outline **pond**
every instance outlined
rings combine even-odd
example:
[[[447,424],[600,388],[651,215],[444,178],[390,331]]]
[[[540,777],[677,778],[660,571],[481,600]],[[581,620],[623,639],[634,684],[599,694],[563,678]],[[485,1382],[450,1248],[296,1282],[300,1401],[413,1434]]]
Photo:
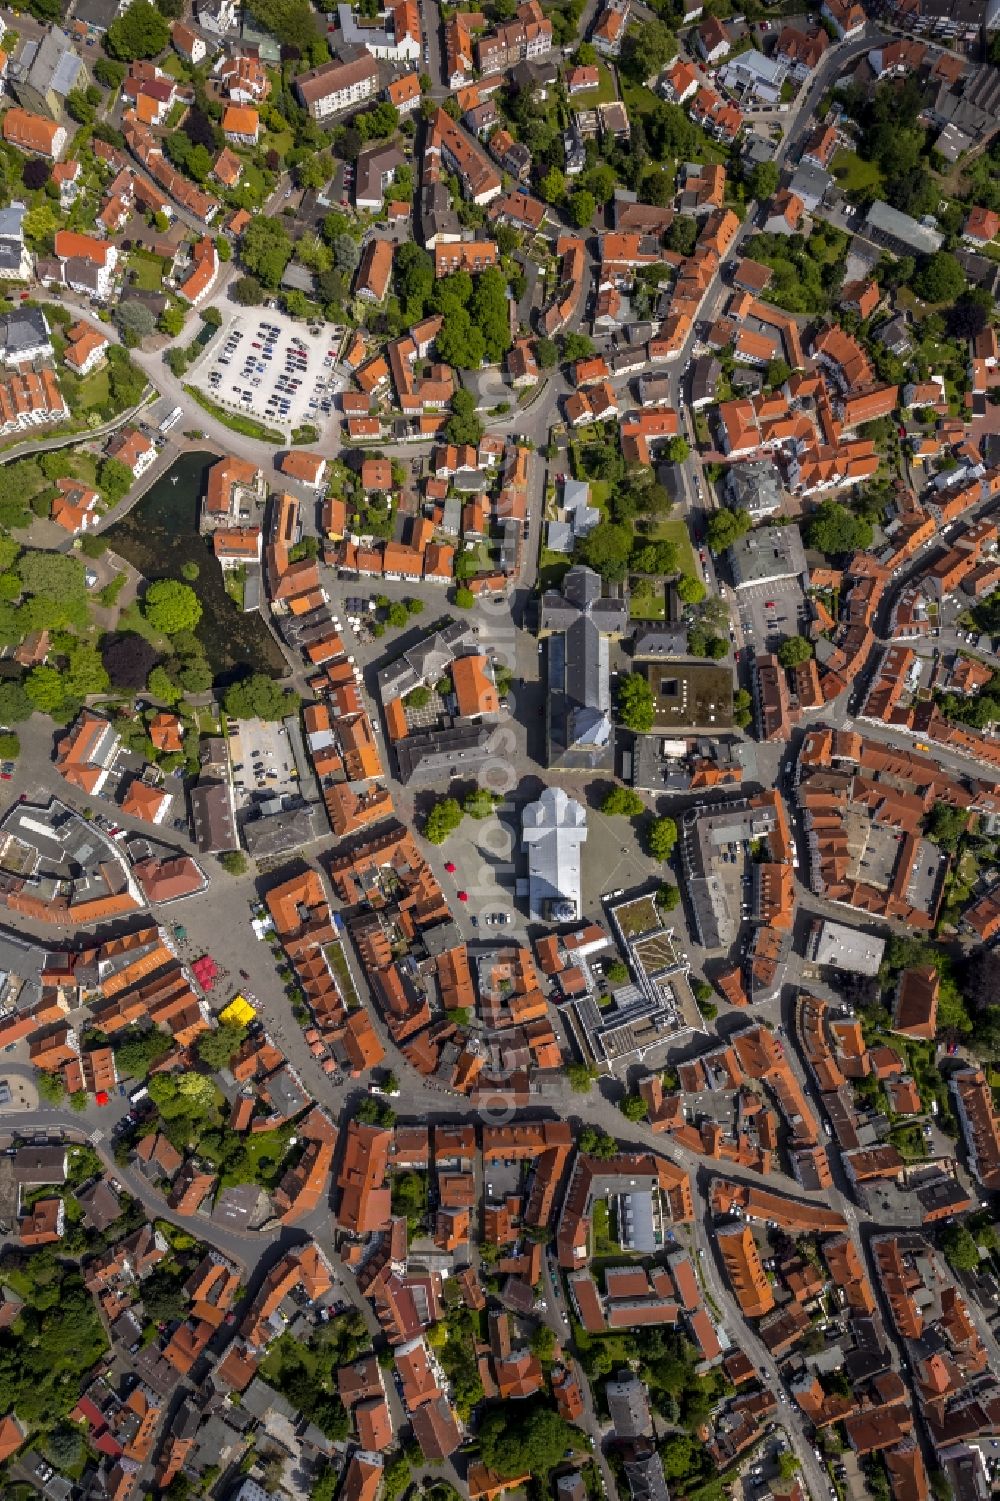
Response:
[[[152,486],[125,517],[104,533],[110,548],[134,565],[149,581],[167,577],[180,579],[183,564],[194,561],[201,571],[195,586],[204,611],[197,633],[203,643],[218,686],[224,686],[250,669],[280,676],[287,670],[283,656],[258,612],[241,613],[225,590],[221,567],[215,560],[210,541],[198,532],[199,503],[205,489],[207,471],[218,457],[202,450],[181,455],[168,471]]]

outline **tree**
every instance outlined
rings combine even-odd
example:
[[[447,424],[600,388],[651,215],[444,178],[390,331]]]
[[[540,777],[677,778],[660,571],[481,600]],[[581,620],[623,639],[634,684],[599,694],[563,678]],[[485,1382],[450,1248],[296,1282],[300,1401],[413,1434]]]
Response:
[[[792,636],[784,639],[780,645],[777,653],[780,664],[786,668],[792,668],[800,665],[811,658],[813,654],[813,648],[810,642],[800,636]]]
[[[62,708],[66,699],[67,691],[63,676],[58,669],[50,665],[41,665],[32,669],[25,678],[25,690],[33,708],[39,712],[56,716]]]
[[[544,174],[539,183],[539,191],[542,198],[549,203],[554,204],[559,203],[564,197],[566,190],[566,181],[565,174],[558,168],[553,166]]]
[[[476,820],[481,821],[492,816],[500,799],[486,789],[482,788],[465,795],[462,805],[462,812]]]
[[[388,624],[397,630],[408,624],[409,613],[404,602],[398,601],[390,605],[387,615]]]
[[[22,171],[22,175],[25,186],[33,191],[39,191],[45,187],[50,178],[50,168],[48,163],[40,158],[32,158],[25,162]]]
[[[286,49],[297,48],[308,55],[310,62],[314,61],[310,51],[319,39],[316,19],[307,0],[253,0],[252,10],[254,16],[262,28],[273,34],[281,46]],[[326,60],[321,57],[315,61]]]
[[[601,812],[612,816],[617,815],[633,817],[642,814],[645,810],[645,805],[640,795],[632,789],[623,787],[615,787],[606,796],[601,806]]]
[[[470,589],[466,587],[460,587],[455,590],[453,601],[456,607],[463,609],[469,609],[473,607],[475,602],[475,597]]]
[[[185,316],[181,307],[167,306],[159,317],[159,329],[171,337],[177,337],[184,330]]]
[[[627,573],[634,540],[632,527],[602,520],[578,543],[577,552],[580,560],[610,581],[622,581]]]
[[[647,836],[647,843],[649,852],[652,857],[664,862],[670,858],[677,839],[677,827],[675,821],[668,817],[661,817],[654,820],[650,825]]]
[[[535,343],[535,359],[540,369],[550,369],[558,363],[558,350],[554,340],[547,337],[539,337]]]
[[[507,280],[503,272],[497,267],[490,267],[481,273],[476,279],[469,303],[469,313],[474,327],[480,331],[483,337],[485,357],[489,363],[498,364],[512,344],[510,328],[510,309]]]
[[[751,172],[748,184],[751,198],[763,202],[771,198],[777,190],[780,178],[779,166],[774,161],[764,161],[756,164]]]
[[[620,1102],[620,1108],[623,1115],[632,1122],[638,1122],[646,1119],[648,1112],[647,1102],[637,1093],[628,1093]]]
[[[627,728],[640,733],[647,733],[652,730],[655,716],[655,705],[653,691],[645,676],[639,673],[632,673],[620,678],[618,688],[618,710],[622,723]]]
[[[132,297],[120,302],[115,310],[115,320],[124,335],[138,341],[153,333],[156,327],[156,318],[151,308],[145,303]]]
[[[483,426],[477,414],[475,399],[472,394],[460,387],[453,395],[451,405],[451,415],[446,426],[446,436],[449,442],[458,445],[466,444],[477,445],[483,436]]]
[[[273,679],[265,674],[255,673],[233,684],[226,690],[223,700],[225,710],[231,717],[239,719],[257,718],[267,721],[277,721],[297,712],[299,701],[293,690],[284,689]]]
[[[871,523],[862,517],[858,517],[837,501],[827,499],[819,505],[806,525],[806,541],[809,546],[830,556],[866,549],[871,545],[873,533]]]
[[[543,1482],[568,1451],[578,1451],[586,1442],[579,1429],[564,1421],[553,1408],[535,1402],[507,1403],[486,1413],[479,1427],[479,1443],[483,1460],[489,1470],[502,1477],[529,1474]]]
[[[195,1042],[199,1059],[205,1066],[217,1071],[227,1066],[230,1060],[246,1037],[246,1027],[231,1023],[223,1023],[217,1029],[201,1033]]]
[[[581,1063],[570,1063],[566,1070],[568,1081],[573,1092],[584,1094],[589,1092],[596,1075],[594,1070],[591,1066]]]
[[[698,234],[698,221],[688,216],[678,215],[673,220],[668,231],[667,240],[669,248],[683,255],[690,255],[694,250]]]
[[[110,678],[97,648],[85,643],[79,643],[68,652],[66,675],[66,690],[70,695],[83,699],[89,696],[106,692],[110,686]]]
[[[585,189],[578,189],[572,195],[569,201],[569,217],[574,226],[582,229],[592,224],[597,205],[594,195]]]
[[[752,721],[752,698],[748,690],[739,688],[734,695],[733,704],[733,712],[734,722],[738,728],[744,729],[748,727]]]
[[[105,37],[105,47],[111,57],[127,62],[155,57],[167,47],[170,37],[170,31],[165,19],[148,0],[134,0],[125,13],[111,24]]]
[[[706,591],[703,582],[694,575],[688,574],[682,574],[676,583],[675,587],[679,598],[683,603],[692,605],[699,603],[704,599]]]
[[[7,725],[19,723],[28,719],[33,711],[33,705],[21,682],[15,679],[0,680],[0,724]]]
[[[642,82],[659,74],[663,67],[677,54],[677,41],[670,29],[660,20],[652,18],[633,25],[627,32],[622,49],[622,67],[636,82]]]
[[[594,352],[594,345],[588,336],[572,331],[564,336],[562,342],[562,357],[565,362],[570,363],[589,358]]]
[[[973,1272],[978,1270],[980,1262],[979,1248],[973,1235],[965,1226],[949,1226],[941,1234],[942,1249],[949,1263],[956,1271]]]
[[[132,471],[117,458],[104,458],[98,466],[97,481],[99,487],[110,504],[114,505],[128,493],[133,481]]]
[[[675,910],[680,903],[681,898],[678,886],[671,883],[664,883],[658,890],[655,897],[656,905],[667,911]]]
[[[249,863],[246,856],[242,851],[235,850],[222,853],[218,858],[221,866],[229,875],[240,876],[246,873]]]
[[[97,60],[94,67],[94,74],[98,82],[112,90],[118,90],[124,81],[127,70],[124,64],[105,57]]]
[[[150,584],[143,599],[143,613],[152,628],[167,635],[173,635],[182,631],[193,631],[201,619],[202,607],[193,589],[177,580],[163,579]]]
[[[150,672],[147,684],[147,689],[151,697],[159,702],[172,706],[180,701],[182,694],[179,688],[164,666],[158,665]]]
[[[707,543],[714,554],[721,554],[749,529],[750,521],[745,511],[722,508],[709,516],[706,528]]]
[[[241,306],[260,306],[266,297],[260,282],[254,276],[245,276],[237,279],[231,284],[231,290],[234,298]]]
[[[336,236],[332,242],[331,247],[335,267],[342,272],[351,273],[356,269],[360,261],[361,251],[359,244],[350,233],[343,233]]]
[[[789,378],[791,370],[787,362],[781,359],[775,359],[769,362],[766,372],[766,382],[769,387],[774,388],[781,387]]]
[[[103,662],[113,684],[120,689],[139,690],[145,686],[152,668],[156,665],[158,655],[155,648],[140,635],[132,633],[103,636],[100,647]]]
[[[688,459],[690,452],[690,444],[683,436],[679,435],[671,439],[667,446],[667,457],[671,462],[680,463]]]
[[[462,824],[463,809],[455,798],[444,798],[437,801],[433,806],[427,816],[424,828],[424,837],[433,844],[440,845]]]
[[[263,286],[273,289],[277,288],[293,251],[293,244],[281,220],[261,215],[252,220],[244,232],[240,246],[240,258],[247,270],[257,277]]]
[[[966,287],[965,273],[954,255],[946,251],[939,251],[923,259],[911,283],[917,296],[931,303],[954,302]]]

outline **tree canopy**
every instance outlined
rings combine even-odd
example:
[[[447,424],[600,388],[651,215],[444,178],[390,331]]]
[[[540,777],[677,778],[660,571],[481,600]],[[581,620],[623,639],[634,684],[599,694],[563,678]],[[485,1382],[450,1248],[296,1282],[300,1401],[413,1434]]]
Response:
[[[167,635],[173,635],[183,631],[193,631],[201,620],[202,608],[194,589],[176,580],[166,579],[150,583],[143,600],[143,612],[152,628]]]
[[[438,800],[429,811],[424,828],[424,835],[430,843],[437,845],[443,844],[448,837],[462,823],[463,809],[455,798],[444,798]]]
[[[913,279],[912,286],[915,293],[926,301],[934,303],[953,302],[966,288],[965,273],[954,255],[946,251],[937,251],[921,262]]]
[[[813,654],[812,644],[804,638],[799,636],[793,636],[785,639],[780,645],[777,653],[779,661],[783,667],[790,668],[800,665],[809,659]]]
[[[871,523],[864,518],[856,516],[842,504],[833,500],[826,500],[821,503],[808,521],[805,532],[807,545],[831,556],[865,549],[870,546],[873,534]]]
[[[530,1474],[543,1480],[562,1459],[568,1450],[580,1450],[586,1442],[579,1429],[564,1421],[552,1407],[534,1402],[523,1402],[489,1410],[483,1418],[479,1430],[480,1451],[487,1468],[502,1477]]]
[[[282,688],[280,684],[265,674],[256,673],[240,680],[226,689],[223,701],[226,713],[237,719],[258,718],[267,721],[277,721],[297,712],[299,700],[294,691]]]
[[[241,240],[239,253],[243,266],[255,276],[262,285],[273,290],[277,288],[293,252],[293,243],[282,221],[259,214],[248,225]]]
[[[662,817],[654,820],[649,828],[647,838],[649,852],[654,858],[665,861],[669,859],[677,840],[677,827],[675,821],[668,817]]]
[[[620,678],[618,688],[618,710],[622,722],[626,727],[636,732],[647,733],[652,729],[655,715],[655,708],[653,691],[645,676],[639,673],[633,673]]]
[[[105,38],[106,49],[111,57],[127,62],[155,57],[168,45],[170,38],[169,26],[156,7],[147,0],[134,0],[127,10],[110,25]]]

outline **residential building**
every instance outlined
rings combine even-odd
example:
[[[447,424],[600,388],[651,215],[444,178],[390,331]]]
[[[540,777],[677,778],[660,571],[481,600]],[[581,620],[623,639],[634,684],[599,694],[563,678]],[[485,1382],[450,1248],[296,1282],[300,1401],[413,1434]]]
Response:
[[[329,62],[296,77],[294,87],[300,102],[314,120],[322,121],[349,108],[359,105],[376,93],[379,86],[379,74],[374,59],[366,52],[348,61]]]
[[[33,273],[34,260],[25,243],[23,229],[23,222],[26,211],[26,204],[16,200],[0,210],[0,280],[28,281]]]
[[[29,112],[19,107],[12,107],[3,114],[3,131],[5,142],[23,151],[58,161],[67,143],[68,137],[65,126],[39,114]]]
[[[10,86],[20,106],[58,122],[64,117],[66,98],[70,92],[85,89],[90,81],[87,69],[80,55],[74,50],[71,38],[61,28],[53,26],[40,40],[30,40],[26,42],[16,62],[16,70],[11,73]]]
[[[363,23],[350,4],[337,5],[338,19],[345,46],[354,49],[365,49],[370,56],[392,62],[418,63],[421,57],[422,35],[419,9],[414,0],[397,0],[378,9],[378,25],[366,16]]]
[[[47,319],[41,308],[18,308],[8,314],[0,315],[0,360],[3,364],[16,366],[42,359],[52,360],[54,351],[51,343]]]
[[[388,292],[392,272],[393,246],[391,241],[373,238],[367,242],[358,266],[355,284],[355,292],[362,300],[378,304],[383,302]]]
[[[64,356],[65,362],[78,376],[83,377],[105,361],[111,341],[105,334],[84,320],[80,320],[67,329],[65,335],[67,347]]]
[[[384,205],[386,190],[394,180],[396,174],[406,161],[396,145],[382,143],[364,148],[357,158],[355,182],[355,203],[358,208],[378,212]]]
[[[56,231],[54,238],[55,255],[58,261],[63,284],[72,290],[102,302],[109,300],[119,257],[119,251],[116,245],[106,240],[100,240],[79,232],[61,229]]]
[[[116,459],[132,471],[134,478],[139,478],[156,460],[158,452],[154,444],[136,428],[129,425],[120,430],[109,442],[105,451],[109,457]]]

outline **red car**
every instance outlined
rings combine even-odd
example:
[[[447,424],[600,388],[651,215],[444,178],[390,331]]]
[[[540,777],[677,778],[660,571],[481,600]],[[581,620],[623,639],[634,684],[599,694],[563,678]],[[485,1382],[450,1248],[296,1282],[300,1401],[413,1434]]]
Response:
[[[445,870],[449,873],[455,873],[456,869],[454,862],[449,861],[445,863]]]
[[[469,901],[467,892],[460,890],[457,894],[459,900],[464,903]]]

